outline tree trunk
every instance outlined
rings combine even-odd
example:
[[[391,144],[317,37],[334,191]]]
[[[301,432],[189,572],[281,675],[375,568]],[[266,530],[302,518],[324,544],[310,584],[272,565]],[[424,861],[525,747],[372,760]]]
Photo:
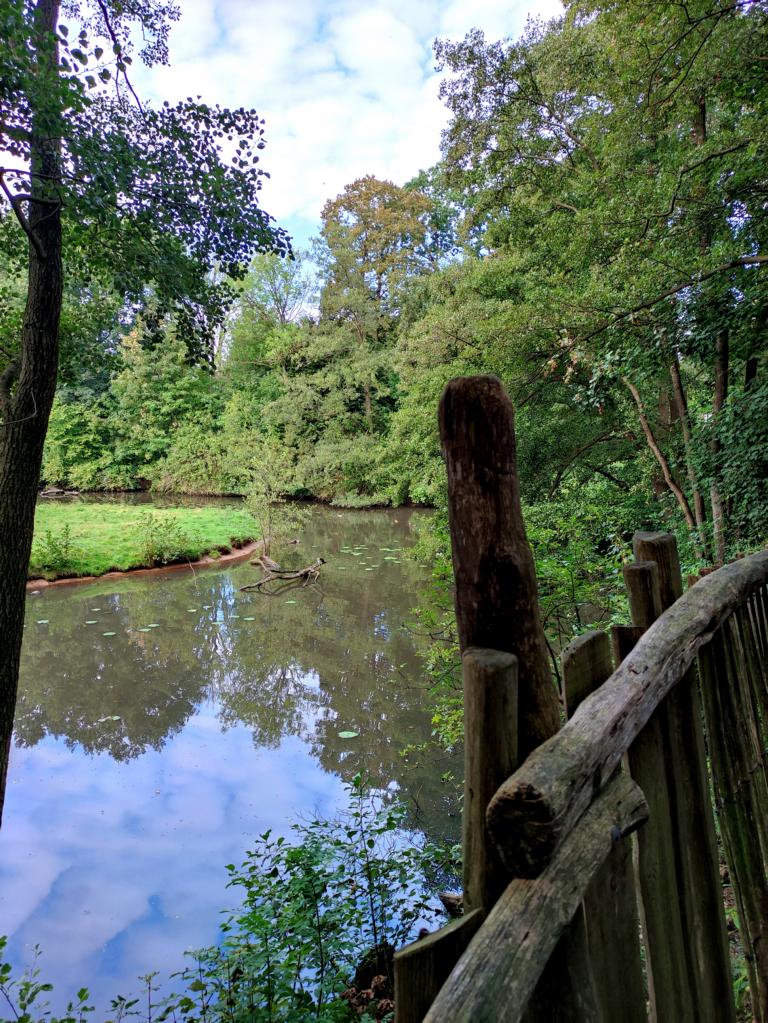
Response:
[[[675,478],[668,461],[657,441],[647,416],[641,396],[637,387],[627,377],[622,377],[623,382],[630,392],[635,402],[640,422],[649,447],[656,459],[662,471],[666,485],[670,491],[675,497],[688,525],[693,533],[696,529],[696,523],[687,497]]]
[[[718,462],[722,447],[718,432],[720,414],[727,398],[729,369],[729,333],[726,327],[717,334],[715,360],[715,377],[713,407],[713,429],[711,447],[714,464],[714,477],[710,490],[715,547],[716,562],[721,565],[725,563],[726,553],[726,512],[716,479],[718,471]]]
[[[699,485],[693,458],[693,439],[686,397],[677,356],[675,356],[670,366],[670,373],[677,405],[677,409],[682,429],[687,470],[692,492],[694,504],[694,513],[700,542],[705,558],[711,561],[711,552],[706,530],[706,513],[704,501]]]
[[[36,110],[32,121],[31,194],[27,228],[29,239],[28,292],[23,324],[21,353],[18,361],[7,368],[0,382],[0,568],[0,634],[2,646],[0,661],[0,818],[1,822],[13,725],[23,629],[26,583],[44,441],[55,391],[58,359],[58,333],[63,284],[61,252],[61,206],[55,187],[59,168],[58,145],[58,111]],[[59,10],[58,0],[37,0],[34,45],[41,74],[53,75],[58,65],[58,48],[55,41]]]

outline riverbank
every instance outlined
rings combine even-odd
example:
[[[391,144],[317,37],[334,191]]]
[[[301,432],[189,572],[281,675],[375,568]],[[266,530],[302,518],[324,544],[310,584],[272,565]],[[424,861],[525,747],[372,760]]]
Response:
[[[205,565],[229,556],[244,556],[249,552],[244,549],[255,541],[257,529],[253,518],[243,508],[218,506],[163,508],[105,503],[45,501],[39,504],[36,515],[35,532],[28,576],[31,581],[50,581],[104,576],[108,573],[151,569],[179,564]]]

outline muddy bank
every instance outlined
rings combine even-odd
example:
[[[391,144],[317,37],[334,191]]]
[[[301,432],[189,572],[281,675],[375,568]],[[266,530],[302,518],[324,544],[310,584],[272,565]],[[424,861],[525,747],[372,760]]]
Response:
[[[41,578],[27,579],[27,590],[37,590],[55,586],[71,585],[111,579],[118,579],[127,576],[169,574],[180,571],[201,569],[228,563],[235,563],[261,551],[264,541],[258,540],[215,556],[207,555],[202,558],[194,560],[187,559],[167,565],[152,567],[138,567],[125,570],[116,570],[97,576],[91,575],[87,576],[63,577],[51,580]]]

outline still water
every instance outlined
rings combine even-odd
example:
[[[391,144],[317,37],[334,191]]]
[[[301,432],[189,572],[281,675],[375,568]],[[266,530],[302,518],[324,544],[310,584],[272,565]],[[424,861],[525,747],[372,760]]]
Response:
[[[412,824],[436,839],[455,836],[457,821],[442,774],[456,764],[400,755],[405,746],[423,742],[430,734],[429,701],[413,635],[404,627],[426,581],[424,572],[402,554],[413,542],[417,512],[339,512],[315,507],[298,546],[286,548],[285,563],[305,564],[322,555],[327,561],[318,587],[292,589],[273,597],[238,590],[259,575],[250,565],[161,573],[43,590],[29,596],[21,683],[0,847],[0,933],[7,933],[13,964],[29,963],[33,946],[42,946],[41,972],[57,989],[50,1003],[60,1008],[82,984],[90,987],[99,1018],[113,995],[138,989],[136,977],[156,969],[164,976],[181,965],[184,950],[215,942],[220,909],[237,903],[236,892],[226,889],[225,863],[241,862],[253,836],[269,828],[287,835],[298,816],[331,815],[344,801],[344,784],[362,770],[376,786],[396,788],[412,811]]]

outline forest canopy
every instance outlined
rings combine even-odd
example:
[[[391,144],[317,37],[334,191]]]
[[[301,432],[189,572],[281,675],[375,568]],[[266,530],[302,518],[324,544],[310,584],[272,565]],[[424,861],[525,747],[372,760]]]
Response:
[[[354,504],[442,503],[444,480],[434,416],[444,382],[461,373],[490,372],[501,376],[517,404],[524,494],[532,507],[550,503],[567,517],[586,497],[604,510],[595,543],[604,545],[643,523],[679,528],[694,561],[711,562],[764,541],[768,508],[768,383],[766,379],[765,55],[766,11],[763,3],[570,3],[560,20],[531,23],[517,41],[490,41],[477,29],[460,42],[435,43],[449,116],[440,162],[401,187],[367,174],[327,201],[312,252],[292,258],[258,255],[244,280],[227,279],[225,260],[204,287],[233,289],[237,296],[226,320],[212,326],[202,351],[184,305],[171,308],[155,283],[126,315],[125,294],[102,276],[68,284],[62,320],[62,359],[43,472],[46,482],[85,489],[146,487],[195,493],[246,493],[280,451],[280,494]],[[2,313],[6,331],[14,319],[13,275]]]

